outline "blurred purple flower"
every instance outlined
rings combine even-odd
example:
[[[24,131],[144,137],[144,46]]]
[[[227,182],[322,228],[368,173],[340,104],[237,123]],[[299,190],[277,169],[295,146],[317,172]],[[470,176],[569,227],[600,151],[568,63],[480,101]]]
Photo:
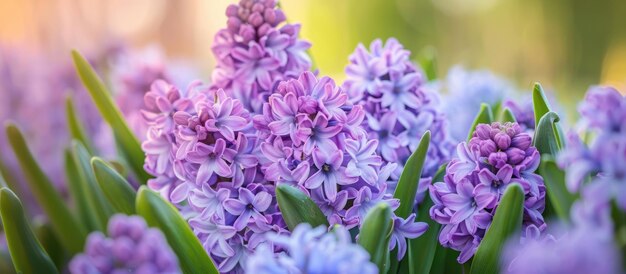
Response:
[[[327,232],[325,227],[320,227],[313,229],[307,224],[301,224],[295,228],[290,236],[270,234],[268,238],[281,253],[275,254],[271,251],[271,246],[265,245],[249,258],[246,269],[247,273],[272,274],[282,273],[289,274],[294,273],[345,274],[378,273],[378,269],[369,259],[369,254],[361,247],[351,242],[350,233],[344,227],[334,227],[331,232]]]
[[[444,110],[449,120],[449,130],[452,137],[455,141],[460,142],[466,139],[471,126],[483,102],[492,106],[502,101],[508,96],[513,93],[513,87],[510,83],[486,70],[482,70],[470,71],[460,66],[456,66],[450,69],[445,79],[439,84],[441,89],[446,90]]]
[[[212,89],[223,89],[234,98],[240,100],[245,108],[254,113],[261,113],[263,103],[269,95],[277,82],[297,77],[301,72],[309,70],[311,66],[311,61],[306,52],[311,44],[299,38],[300,25],[285,23],[285,15],[277,6],[277,0],[242,0],[236,5],[231,5],[226,9],[227,26],[215,35],[212,50],[218,62],[212,76],[213,80]]]
[[[375,40],[370,46],[369,50],[364,46],[360,44],[350,58],[350,63],[345,70],[347,78],[343,86],[352,104],[363,106],[367,116],[363,126],[371,139],[378,140],[379,144],[377,151],[382,157],[384,163],[392,162],[399,164],[390,181],[391,187],[387,190],[392,191],[405,162],[416,149],[422,135],[426,130],[430,130],[433,137],[431,141],[422,175],[426,178],[434,175],[438,167],[450,158],[452,148],[452,143],[448,139],[444,116],[439,109],[439,95],[426,87],[424,76],[410,60],[410,52],[404,48],[398,41],[393,38],[384,43],[380,40]]]
[[[153,228],[149,228],[141,217],[135,216],[127,216],[119,214],[110,218],[108,226],[108,237],[100,232],[93,232],[88,236],[84,252],[74,256],[69,265],[69,271],[74,274],[89,273],[120,273],[124,272],[141,273],[182,273],[178,265],[178,259],[170,247],[161,231]]]
[[[530,134],[521,132],[521,127],[515,123],[494,123],[490,125],[479,124],[468,143],[462,142],[457,147],[457,158],[453,159],[447,167],[443,182],[437,182],[430,187],[430,196],[434,204],[430,211],[431,218],[444,226],[438,239],[442,245],[461,252],[458,261],[463,264],[472,257],[491,222],[506,187],[512,183],[517,183],[522,186],[525,195],[523,227],[534,226],[540,228],[546,228],[542,215],[545,205],[545,188],[542,178],[534,173],[538,167],[539,155],[536,148],[532,147]]]
[[[593,136],[588,145],[583,142],[575,132],[568,133],[568,144],[559,155],[558,160],[559,164],[566,172],[567,187],[572,193],[580,190],[586,178],[591,174],[592,180],[585,188],[594,189],[597,197],[602,197],[608,200],[615,198],[620,209],[626,210],[626,169],[626,119],[626,98],[613,88],[603,87],[593,87],[588,91],[584,101],[579,106],[579,111],[582,116],[578,126],[588,135]]]

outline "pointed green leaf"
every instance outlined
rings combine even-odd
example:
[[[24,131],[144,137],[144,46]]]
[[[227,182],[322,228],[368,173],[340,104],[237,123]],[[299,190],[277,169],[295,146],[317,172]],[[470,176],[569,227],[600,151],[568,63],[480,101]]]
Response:
[[[76,165],[77,163],[78,170],[78,174],[82,183],[82,189],[87,198],[87,202],[89,207],[89,214],[93,214],[98,219],[99,231],[106,231],[106,226],[109,219],[114,213],[113,207],[105,196],[96,179],[91,166],[91,156],[83,145],[75,139],[72,143],[72,151]]]
[[[362,246],[370,255],[372,262],[377,265],[379,269],[379,273],[386,273],[386,269],[388,268],[389,242],[393,227],[392,212],[390,206],[385,203],[379,203],[369,211],[361,227],[358,240],[358,244]]]
[[[22,195],[22,189],[18,183],[19,182],[14,175],[12,170],[7,167],[2,158],[1,156],[0,159],[0,181],[3,182],[3,186],[5,186],[12,190],[15,194],[20,195]],[[0,154],[2,153],[0,150]]]
[[[98,157],[92,157],[91,164],[98,183],[101,189],[110,203],[114,207],[116,211],[131,215],[135,214],[135,205],[136,193],[127,180],[118,173],[114,168]]]
[[[475,118],[468,135],[468,141],[472,136],[478,124],[488,124],[492,123],[494,119],[493,114],[491,108],[488,104],[484,103],[482,103],[479,111],[476,117]]]
[[[85,226],[89,232],[100,229],[104,226],[97,217],[96,215],[91,213],[90,206],[88,201],[89,197],[87,193],[86,187],[83,183],[79,170],[80,168],[75,161],[73,154],[69,149],[66,149],[64,155],[66,179],[71,198],[73,199],[79,219]]]
[[[485,236],[479,246],[474,256],[470,273],[475,274],[481,273],[486,274],[494,274],[499,273],[498,267],[502,249],[509,236],[514,234],[521,229],[523,211],[524,193],[522,188],[519,184],[515,183],[508,186],[497,208],[491,224],[487,230]]]
[[[7,188],[0,189],[0,211],[9,249],[15,269],[19,273],[32,274],[43,273],[58,273],[58,271],[50,258],[37,239],[31,228],[25,215],[20,200]]]
[[[329,224],[325,216],[319,208],[310,198],[297,188],[284,184],[279,184],[276,188],[276,198],[282,215],[288,227],[292,231],[299,223],[308,223],[313,227],[317,227],[322,225],[328,227]]]
[[[21,167],[23,171],[30,190],[41,207],[48,217],[55,233],[68,251],[72,254],[82,251],[87,232],[84,226],[76,220],[66,205],[66,204],[49,179],[44,173],[33,157],[27,146],[23,136],[19,129],[13,123],[8,123],[6,127],[6,132],[10,143]]]
[[[84,128],[78,117],[71,97],[68,96],[66,99],[66,112],[68,128],[73,139],[75,139],[83,143],[90,154],[94,154],[93,144],[92,146],[90,139],[85,132]]]
[[[537,128],[540,120],[544,115],[550,111],[550,108],[544,91],[540,83],[535,83],[533,88],[533,92],[532,96],[534,113],[535,117],[535,128]]]
[[[510,109],[505,107],[502,113],[502,117],[500,120],[503,122],[516,122],[516,119],[514,115]]]
[[[159,194],[142,186],[138,191],[136,203],[136,212],[143,217],[150,226],[159,228],[164,234],[170,245],[178,257],[182,269],[184,273],[193,273],[204,274],[219,273],[212,261],[196,236],[175,207],[163,199]]]
[[[422,170],[430,142],[431,132],[427,130],[423,135],[417,148],[407,161],[398,182],[397,187],[394,193],[394,198],[396,198],[400,201],[400,205],[395,211],[396,216],[403,218],[407,218],[412,212],[417,191],[422,172]]]
[[[429,273],[433,263],[438,243],[438,236],[441,225],[430,218],[429,210],[434,205],[427,191],[425,198],[419,205],[416,221],[420,222],[424,222],[428,224],[428,229],[424,234],[417,238],[408,240],[408,255],[403,259],[407,261],[409,273],[414,274],[425,274]],[[443,164],[439,169],[433,178],[432,182],[439,182],[443,180],[443,178],[447,164]]]
[[[556,127],[555,124],[560,120],[557,114],[553,112],[548,112],[541,117],[535,131],[535,134],[533,140],[533,144],[541,154],[549,154],[555,156],[558,154],[559,150],[558,132],[555,131]]]
[[[94,102],[104,119],[111,127],[122,149],[121,154],[125,157],[132,170],[142,184],[145,184],[150,177],[143,168],[144,158],[144,154],[141,148],[140,143],[126,123],[121,113],[115,104],[105,86],[89,64],[78,52],[72,51],[73,60],[78,73],[83,83],[89,92]]]
[[[562,220],[568,220],[570,215],[570,209],[572,205],[577,198],[575,194],[570,193],[566,187],[565,180],[565,172],[559,168],[554,160],[554,158],[548,154],[544,154],[541,158],[541,163],[539,169],[539,173],[543,178],[550,203],[557,215]]]

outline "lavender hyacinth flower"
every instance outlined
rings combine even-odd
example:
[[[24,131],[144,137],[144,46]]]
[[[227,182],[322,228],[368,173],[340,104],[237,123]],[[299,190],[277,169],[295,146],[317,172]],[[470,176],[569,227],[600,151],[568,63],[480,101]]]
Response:
[[[266,245],[249,258],[246,269],[248,273],[271,274],[301,274],[305,273],[314,274],[344,274],[378,273],[377,267],[369,259],[369,254],[361,247],[351,242],[349,231],[342,227],[334,227],[331,232],[327,232],[325,227],[319,227],[312,229],[310,225],[305,223],[296,227],[290,236],[282,235],[273,235],[267,236],[275,247],[281,249],[282,253],[274,254]]]
[[[218,62],[212,76],[213,82],[212,89],[223,89],[234,98],[240,100],[245,108],[254,113],[261,113],[263,103],[269,95],[276,82],[297,77],[302,72],[309,70],[311,66],[311,61],[306,51],[311,44],[298,38],[301,25],[285,23],[285,15],[277,6],[277,0],[241,0],[238,5],[231,5],[226,9],[227,27],[219,31],[215,36],[212,50]]]
[[[595,189],[598,196],[603,197],[608,200],[615,198],[619,208],[626,211],[626,171],[626,137],[626,98],[613,88],[603,87],[593,87],[588,91],[584,101],[578,106],[581,117],[578,127],[594,136],[587,146],[575,132],[568,133],[568,145],[560,154],[558,160],[561,167],[565,169],[567,176],[567,187],[572,193],[580,190],[586,177],[594,174],[592,181],[587,187]]]
[[[360,44],[350,58],[350,63],[346,68],[346,74],[347,78],[343,85],[351,103],[362,106],[367,114],[363,126],[369,134],[369,138],[379,140],[378,151],[385,163],[399,163],[398,168],[390,182],[392,186],[398,178],[408,157],[416,150],[422,135],[426,130],[430,130],[433,135],[422,174],[424,178],[433,176],[439,166],[449,159],[453,146],[448,137],[446,121],[443,114],[439,109],[439,95],[427,88],[423,74],[410,60],[410,52],[404,48],[398,41],[393,38],[384,43],[380,40],[375,40],[370,46],[369,50]],[[393,191],[393,187],[388,190]]]
[[[171,274],[182,273],[179,267],[177,258],[160,230],[148,227],[143,219],[137,216],[127,216],[119,214],[111,217],[108,226],[108,237],[100,232],[93,232],[88,236],[84,252],[75,256],[69,264],[69,271],[74,274],[103,273],[167,273]]]
[[[277,206],[272,182],[266,181],[259,167],[258,154],[259,141],[252,129],[250,116],[239,100],[231,98],[222,89],[214,91],[198,83],[192,83],[187,91],[183,92],[162,81],[157,81],[145,97],[147,109],[143,113],[151,134],[143,144],[146,155],[145,169],[157,177],[147,182],[150,187],[157,190],[189,217],[188,221],[199,240],[222,272],[242,272],[244,259],[265,239],[261,236],[269,231],[285,233],[286,227]]]
[[[539,228],[545,228],[542,215],[545,205],[545,188],[542,178],[534,173],[539,165],[539,154],[535,147],[531,146],[532,140],[528,133],[523,133],[517,123],[501,123],[479,124],[468,143],[462,142],[457,147],[457,157],[452,160],[447,167],[443,182],[438,182],[430,187],[430,196],[434,204],[429,211],[432,219],[443,225],[439,238],[440,244],[461,252],[458,261],[463,264],[472,257],[491,222],[506,187],[512,183],[517,183],[522,186],[525,196],[523,224],[524,228],[532,225]]]
[[[392,198],[386,191],[388,178],[396,164],[383,164],[382,160],[375,152],[377,140],[368,140],[365,132],[361,125],[365,114],[362,106],[349,104],[347,95],[328,77],[317,79],[311,72],[304,72],[299,78],[281,82],[262,109],[264,113],[254,116],[254,126],[258,131],[261,150],[259,161],[266,179],[278,184],[284,183],[297,186],[311,197],[325,213],[331,226],[337,224],[352,228],[360,225],[369,209],[379,202],[389,203],[392,208],[397,208],[398,200]],[[413,238],[422,233],[397,234]]]

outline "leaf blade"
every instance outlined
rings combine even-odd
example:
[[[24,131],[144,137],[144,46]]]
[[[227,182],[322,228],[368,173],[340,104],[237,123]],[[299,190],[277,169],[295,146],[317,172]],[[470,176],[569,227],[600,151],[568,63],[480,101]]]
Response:
[[[424,222],[428,224],[428,229],[424,234],[417,238],[408,240],[408,256],[407,260],[409,273],[414,274],[426,274],[430,273],[435,257],[438,241],[439,232],[441,225],[430,218],[429,211],[433,204],[427,192],[422,203],[419,206],[416,221],[419,222]],[[443,164],[438,170],[433,178],[432,182],[438,182],[443,180],[447,164]]]
[[[126,157],[128,163],[140,182],[144,185],[150,177],[143,168],[144,159],[144,155],[139,142],[125,121],[121,113],[113,101],[109,93],[102,82],[87,61],[76,51],[72,51],[72,55],[76,69],[84,85],[89,92],[95,104],[106,122],[110,125],[114,132],[116,139],[118,139],[123,150],[121,154]]]
[[[6,127],[6,131],[9,142],[15,154],[21,168],[24,172],[28,185],[35,198],[51,221],[54,232],[61,241],[66,249],[72,254],[82,251],[87,233],[85,228],[76,220],[55,188],[33,157],[28,147],[20,130],[12,123],[8,123]]]
[[[534,85],[532,95],[533,106],[535,119],[535,129],[539,125],[539,121],[546,113],[550,112],[550,109],[547,98],[543,89],[540,83],[536,82]]]
[[[544,182],[550,203],[549,203],[554,209],[557,215],[560,219],[565,221],[569,220],[571,207],[575,200],[577,200],[577,196],[568,191],[565,182],[565,173],[557,165],[553,157],[545,153],[541,158],[541,163],[539,167],[539,174],[544,178]]]
[[[280,210],[287,225],[291,232],[299,223],[308,223],[313,227],[317,227],[321,225],[328,227],[329,225],[326,217],[315,203],[306,195],[301,191],[291,186],[284,184],[279,184],[276,188],[276,197]]]
[[[143,217],[150,226],[159,228],[165,236],[168,242],[178,257],[184,273],[203,273],[218,274],[218,270],[187,223],[180,214],[177,209],[167,202],[157,193],[142,186],[138,192],[136,202],[136,212]]]
[[[125,178],[120,175],[116,170],[99,157],[93,157],[91,160],[91,166],[95,175],[97,183],[107,199],[117,212],[121,212],[130,215],[135,215],[135,207],[136,193]]]
[[[59,273],[53,262],[36,237],[26,218],[21,202],[15,194],[7,188],[0,189],[0,214],[2,217],[3,226],[5,231],[9,249],[16,272],[29,274],[32,273]]]
[[[418,146],[414,153],[410,156],[405,165],[405,167],[399,179],[396,190],[394,192],[394,197],[400,201],[400,205],[395,211],[396,216],[403,218],[407,218],[411,214],[416,196],[421,175],[427,152],[429,148],[431,134],[430,131],[426,131],[421,138]]]
[[[362,225],[358,240],[358,244],[362,246],[370,255],[371,261],[379,267],[379,273],[385,273],[388,265],[389,247],[388,249],[391,232],[393,228],[392,213],[390,206],[385,203],[379,203],[369,211]]]
[[[507,187],[494,216],[491,224],[487,230],[485,236],[479,246],[473,259],[470,272],[472,274],[482,273],[493,274],[498,273],[499,261],[501,251],[508,237],[512,235],[521,228],[523,211],[524,193],[522,188],[518,183],[513,183]]]
[[[541,154],[549,154],[553,156],[556,156],[560,150],[559,143],[558,131],[555,131],[556,127],[556,123],[560,120],[559,116],[554,112],[550,111],[543,115],[540,119],[536,128],[535,133],[533,140],[533,144]]]

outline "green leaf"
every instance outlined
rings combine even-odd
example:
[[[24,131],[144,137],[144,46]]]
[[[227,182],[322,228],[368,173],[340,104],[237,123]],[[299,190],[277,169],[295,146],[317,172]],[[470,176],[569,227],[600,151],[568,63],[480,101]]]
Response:
[[[535,83],[534,86],[532,96],[534,113],[535,117],[535,128],[537,128],[540,120],[544,115],[550,111],[550,108],[544,91],[540,83]]]
[[[41,219],[36,219],[32,221],[32,227],[36,237],[55,265],[57,269],[63,269],[67,262],[67,253],[63,249],[63,247],[58,239],[52,230],[52,228],[47,220]]]
[[[370,255],[371,261],[377,265],[379,269],[379,273],[385,273],[388,266],[389,247],[389,241],[393,227],[392,212],[390,206],[385,203],[379,203],[369,211],[362,225],[358,240],[358,244],[362,246]]]
[[[472,136],[478,124],[488,124],[492,123],[494,119],[493,114],[491,108],[488,104],[484,103],[482,103],[479,111],[476,117],[475,118],[468,135],[468,141]]]
[[[417,222],[424,222],[428,224],[429,228],[424,234],[417,238],[408,240],[408,255],[403,259],[407,261],[409,273],[414,274],[425,274],[429,273],[433,264],[438,243],[438,237],[441,225],[430,218],[429,210],[434,205],[427,192],[425,197],[421,204],[418,207]],[[447,164],[443,164],[439,169],[433,178],[432,182],[438,182],[443,180],[443,178]]]
[[[502,113],[502,117],[500,120],[503,122],[516,122],[516,119],[514,115],[510,109],[505,107]]]
[[[21,167],[23,171],[30,190],[41,207],[48,217],[55,233],[68,251],[72,254],[82,251],[87,233],[84,226],[76,220],[66,205],[66,204],[49,179],[44,173],[33,157],[27,146],[23,136],[19,129],[12,123],[6,124],[6,132],[10,143]]]
[[[483,273],[488,274],[496,274],[499,270],[499,260],[501,257],[501,251],[509,236],[514,234],[521,229],[523,210],[524,192],[521,186],[517,183],[513,183],[508,186],[500,202],[493,218],[493,220],[487,231],[474,256],[470,273],[473,274]]]
[[[84,144],[86,148],[90,154],[94,154],[95,150],[94,150],[89,137],[87,136],[80,120],[77,115],[72,99],[69,95],[66,99],[66,112],[68,128],[73,139],[77,140]]]
[[[105,86],[96,74],[93,69],[85,59],[77,51],[72,51],[72,55],[76,69],[83,83],[87,89],[105,121],[110,125],[122,149],[121,154],[127,158],[127,162],[138,179],[144,185],[150,177],[143,168],[144,160],[145,156],[141,148],[140,143],[126,123],[121,113],[115,104]]]
[[[434,204],[428,195],[425,198],[418,211],[418,217],[416,221],[421,222],[425,222],[430,226],[424,234],[417,238],[408,240],[409,273],[413,274],[422,273],[426,274],[430,272],[438,242],[438,237],[441,225],[430,218],[429,211],[430,207]]]
[[[196,236],[175,207],[163,199],[159,194],[142,186],[139,190],[137,195],[136,206],[137,213],[143,217],[150,226],[159,228],[164,234],[172,248],[177,255],[184,273],[197,273],[201,274],[218,273],[218,271]]]
[[[91,161],[91,156],[83,145],[79,142],[74,140],[72,143],[72,151],[76,165],[77,163],[78,170],[78,174],[82,183],[82,189],[87,199],[89,213],[97,217],[100,232],[101,231],[106,231],[106,226],[110,217],[115,213],[113,207],[105,196],[97,182],[92,168],[90,163]]]
[[[50,258],[37,239],[27,220],[21,203],[17,196],[7,188],[0,189],[0,212],[9,249],[15,269],[18,273],[32,274],[43,273],[58,273],[58,271]]]
[[[91,165],[98,183],[101,189],[110,203],[116,211],[131,215],[135,214],[135,205],[136,193],[127,180],[118,173],[115,169],[100,158],[94,156],[91,161]]]
[[[553,157],[548,154],[541,155],[541,163],[539,167],[539,174],[543,177],[550,204],[560,219],[565,221],[569,219],[571,206],[578,197],[574,194],[570,193],[566,187],[565,178],[565,173],[557,165]]]
[[[422,172],[422,170],[430,142],[431,132],[427,130],[423,135],[417,148],[407,161],[398,182],[397,187],[394,193],[394,198],[397,198],[400,202],[399,206],[395,211],[396,216],[403,218],[407,218],[412,212],[417,191]]]
[[[291,232],[299,223],[308,223],[313,227],[317,227],[322,225],[328,227],[329,225],[326,217],[315,203],[310,198],[297,188],[284,184],[279,184],[276,188],[276,197],[282,216]]]
[[[559,151],[558,131],[555,130],[556,128],[555,124],[560,120],[557,114],[553,112],[548,112],[540,118],[538,125],[536,128],[535,133],[533,140],[533,144],[541,154],[549,154],[553,156],[557,155]]]
[[[103,225],[94,213],[93,215],[88,201],[89,197],[85,188],[89,186],[84,185],[80,174],[79,173],[80,167],[75,160],[71,150],[66,149],[64,154],[65,170],[68,188],[75,205],[79,219],[85,226],[89,232],[101,229]]]

